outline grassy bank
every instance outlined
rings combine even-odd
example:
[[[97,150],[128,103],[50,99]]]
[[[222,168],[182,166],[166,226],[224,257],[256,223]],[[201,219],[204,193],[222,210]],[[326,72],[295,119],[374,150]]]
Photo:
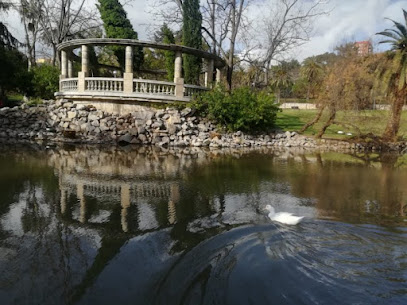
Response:
[[[380,136],[384,131],[388,115],[388,111],[378,110],[368,110],[364,111],[338,111],[336,121],[344,123],[349,123],[357,126],[363,134],[372,133],[375,135]],[[317,110],[307,110],[285,109],[282,112],[278,113],[276,124],[280,129],[291,131],[298,131],[306,123],[310,121],[315,117]],[[323,138],[333,138],[344,139],[349,138],[357,134],[356,130],[351,127],[345,127],[337,125],[331,125],[327,130]],[[304,134],[307,135],[315,135],[321,128],[328,118],[327,112],[325,111],[319,122],[307,130]],[[407,113],[405,110],[402,116],[399,133],[403,138],[407,138]],[[351,132],[352,136],[342,135],[338,134],[337,131]]]

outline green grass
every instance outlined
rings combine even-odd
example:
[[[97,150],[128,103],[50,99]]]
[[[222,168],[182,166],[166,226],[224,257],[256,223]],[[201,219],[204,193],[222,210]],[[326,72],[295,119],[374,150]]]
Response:
[[[361,130],[362,134],[372,133],[375,135],[380,136],[384,131],[386,124],[388,115],[388,111],[376,110],[368,110],[364,111],[338,111],[336,121],[344,123],[350,123],[357,126]],[[283,109],[282,112],[279,112],[277,117],[276,124],[278,128],[287,131],[298,131],[306,123],[312,120],[317,115],[317,110],[309,110]],[[357,133],[356,129],[352,127],[346,127],[338,125],[331,125],[327,130],[323,138],[329,138],[346,139],[358,134]],[[318,123],[308,129],[304,134],[307,135],[315,135],[321,128],[328,118],[328,113],[325,111]],[[399,136],[406,138],[407,136],[407,111],[404,111],[400,123]],[[336,132],[341,130],[346,133],[350,132],[353,136],[341,135]]]

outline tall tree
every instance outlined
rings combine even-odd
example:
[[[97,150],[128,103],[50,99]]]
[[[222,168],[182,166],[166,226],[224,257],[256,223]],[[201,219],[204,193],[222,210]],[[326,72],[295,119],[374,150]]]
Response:
[[[82,37],[90,36],[93,30],[99,27],[99,24],[97,15],[93,10],[89,10],[85,5],[85,0],[61,0],[57,1],[53,0],[44,0],[43,5],[42,15],[40,19],[41,27],[41,39],[47,44],[52,47],[53,53],[53,64],[59,63],[59,59],[57,49],[57,45],[66,40]]]
[[[199,0],[184,0],[182,4],[183,10],[183,37],[182,39],[183,45],[197,49],[202,49],[202,35],[201,31],[202,23],[202,16],[200,12]],[[193,55],[185,54],[183,62],[184,74],[184,78],[186,83],[191,84],[199,84],[199,78],[201,70],[202,63],[201,58]]]
[[[41,29],[40,23],[43,13],[43,8],[44,0],[21,0],[17,6],[17,11],[19,12],[24,29],[25,35],[25,46],[27,51],[28,65],[29,70],[36,65],[36,46],[39,36]]]
[[[276,92],[277,98],[277,102],[280,103],[281,89],[282,91],[285,87],[286,88],[292,84],[292,76],[287,66],[282,65],[278,65],[280,66],[274,68],[272,74],[272,78],[270,84],[270,85]]]
[[[263,68],[265,73],[265,82],[268,82],[269,71],[274,60],[279,59],[293,49],[305,43],[309,40],[311,32],[313,28],[313,22],[315,18],[327,13],[320,8],[329,1],[323,0],[310,1],[292,0],[277,0],[272,2],[272,6],[263,10],[264,14],[262,18],[260,16],[255,24],[255,33],[250,33],[252,38],[248,40],[248,50],[263,50],[262,55],[257,52],[248,52],[246,55],[249,61],[261,59]]]
[[[322,80],[323,72],[324,72],[323,67],[320,63],[314,60],[310,59],[305,61],[301,69],[301,73],[302,75],[305,79],[307,83],[307,94],[306,98],[308,102],[310,95],[318,85],[320,85]]]
[[[165,65],[167,73],[167,78],[170,82],[174,80],[174,66],[175,56],[174,52],[170,51],[164,51],[165,63]],[[168,44],[175,44],[175,39],[174,34],[170,28],[164,22],[164,24],[161,28],[162,42]]]
[[[98,8],[103,22],[107,38],[135,39],[138,39],[138,33],[134,30],[132,25],[130,21],[127,17],[127,14],[120,2],[117,0],[99,0]],[[136,48],[134,54],[133,63],[136,70],[138,70],[142,64],[143,58],[142,48]],[[125,59],[125,49],[122,47],[112,47],[113,50],[121,66],[124,67]]]
[[[7,27],[4,23],[0,21],[0,47],[12,48],[16,47],[19,43],[19,42],[9,31]],[[0,0],[0,11],[5,11],[9,9],[11,5],[11,3],[3,1]]]
[[[397,140],[397,136],[400,124],[400,120],[403,106],[407,100],[407,13],[403,8],[404,24],[391,20],[395,28],[391,29],[386,29],[385,31],[377,33],[377,35],[385,36],[387,39],[379,43],[389,43],[391,46],[391,51],[387,52],[386,56],[378,68],[378,76],[386,91],[391,102],[391,109],[385,130],[382,136],[385,141],[393,141]]]

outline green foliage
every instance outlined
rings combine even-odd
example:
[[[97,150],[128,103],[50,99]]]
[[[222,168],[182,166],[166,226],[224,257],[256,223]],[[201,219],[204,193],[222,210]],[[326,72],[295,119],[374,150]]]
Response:
[[[170,82],[174,80],[174,71],[175,53],[171,51],[164,51],[165,63],[165,65],[167,73],[167,78]],[[162,42],[168,44],[175,44],[175,38],[173,33],[169,27],[165,24],[164,24],[161,29],[162,35],[163,35]]]
[[[27,60],[25,56],[16,49],[10,49],[0,46],[0,98],[4,100],[7,91],[14,91],[26,93],[28,92],[30,81],[29,73],[27,71]]]
[[[33,67],[31,71],[32,75],[32,84],[33,96],[46,99],[51,99],[54,97],[54,93],[59,90],[58,89],[59,76],[60,72],[58,68],[52,65],[44,64],[39,66]]]
[[[183,45],[197,49],[202,49],[202,35],[201,31],[202,23],[202,16],[200,12],[199,4],[199,0],[185,0],[183,3]],[[183,60],[184,73],[184,77],[185,83],[190,84],[199,84],[199,77],[201,70],[201,58],[191,55],[185,54]]]
[[[247,87],[242,87],[234,90],[229,94],[222,86],[218,86],[211,91],[201,94],[193,104],[193,107],[197,109],[200,114],[204,115],[231,130],[252,131],[266,130],[274,126],[275,119],[279,108],[274,103],[274,97],[264,92],[257,92]]]
[[[383,58],[384,60],[378,65],[377,70],[378,79],[381,81],[382,85],[388,96],[392,106],[390,116],[389,116],[386,128],[382,136],[384,140],[391,141],[397,140],[397,134],[400,127],[400,121],[403,104],[405,104],[407,100],[407,45],[407,13],[403,8],[404,24],[395,21],[390,19],[393,23],[395,29],[387,29],[384,31],[376,34],[387,38],[379,43],[388,43],[392,46],[392,50]]]
[[[138,34],[133,28],[127,16],[126,12],[123,7],[118,0],[99,0],[99,5],[97,5],[103,22],[107,38],[135,39],[138,39]],[[116,47],[111,47],[119,62],[122,68],[124,67],[125,59],[125,47],[114,46]],[[143,53],[141,48],[135,48],[133,62],[135,69],[138,70],[143,62]]]

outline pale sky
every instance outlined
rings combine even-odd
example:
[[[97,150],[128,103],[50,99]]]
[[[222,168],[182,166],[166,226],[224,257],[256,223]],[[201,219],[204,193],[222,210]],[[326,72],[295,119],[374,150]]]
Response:
[[[376,43],[381,38],[374,35],[376,33],[392,26],[391,22],[384,19],[387,17],[404,23],[403,19],[402,8],[407,9],[407,0],[330,0],[327,7],[332,10],[329,14],[318,18],[315,22],[313,34],[310,41],[298,49],[293,53],[299,61],[309,56],[331,51],[336,45],[342,41],[364,40],[371,39]],[[151,13],[151,5],[157,0],[134,0],[131,5],[125,6],[129,18],[138,34],[140,40],[147,40],[151,35],[151,29],[158,24],[154,19]],[[12,33],[18,38],[22,40],[23,36],[23,31],[19,21],[19,17],[13,12],[6,13],[8,14],[1,13],[0,18],[6,21]],[[91,6],[95,5],[96,0],[87,0],[87,5]],[[377,51],[378,45],[374,45]],[[305,1],[316,1],[314,0],[302,0]],[[274,1],[272,0],[261,0],[264,1]],[[384,49],[380,45],[379,48]]]

